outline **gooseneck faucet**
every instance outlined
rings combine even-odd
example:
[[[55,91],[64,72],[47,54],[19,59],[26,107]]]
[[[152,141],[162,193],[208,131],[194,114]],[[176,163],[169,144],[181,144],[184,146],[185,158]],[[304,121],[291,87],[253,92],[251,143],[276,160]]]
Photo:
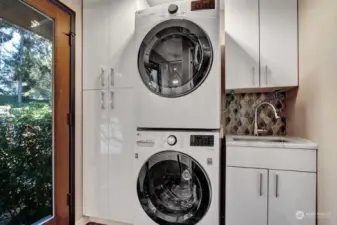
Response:
[[[267,102],[263,102],[258,105],[257,106],[255,110],[255,116],[254,131],[254,135],[257,136],[261,133],[265,133],[266,131],[267,130],[259,129],[258,130],[257,116],[257,112],[259,107],[263,105],[267,105],[271,106],[272,110],[273,108],[274,114],[276,119],[279,119],[280,117],[277,112],[275,108],[271,103]]]

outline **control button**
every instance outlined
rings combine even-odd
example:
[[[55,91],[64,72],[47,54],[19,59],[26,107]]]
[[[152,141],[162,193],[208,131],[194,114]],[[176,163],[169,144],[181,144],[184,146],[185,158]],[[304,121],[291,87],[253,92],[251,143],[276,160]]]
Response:
[[[178,6],[176,4],[173,4],[169,5],[169,6],[168,10],[170,14],[173,14],[177,12],[178,10]]]
[[[170,135],[167,139],[167,143],[172,146],[176,144],[177,143],[177,139],[174,135]]]

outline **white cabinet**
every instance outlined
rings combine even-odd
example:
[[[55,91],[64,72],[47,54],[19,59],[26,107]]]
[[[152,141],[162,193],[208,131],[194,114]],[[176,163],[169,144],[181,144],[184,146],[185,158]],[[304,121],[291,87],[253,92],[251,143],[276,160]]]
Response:
[[[303,149],[303,147],[295,149],[260,147],[227,146],[226,153],[226,214],[226,225],[287,225],[316,225],[316,151],[309,149]]]
[[[83,90],[108,89],[108,72],[109,74],[108,57],[109,53],[108,52],[107,46],[109,46],[109,8],[108,8],[110,0],[84,0],[83,3]]]
[[[277,87],[298,86],[298,37],[297,0],[260,0],[260,39],[261,77],[261,87]]]
[[[297,5],[297,0],[225,0],[225,39],[226,57],[225,61],[226,71],[226,90],[249,91],[254,90],[259,91],[259,88],[274,90],[281,88],[293,87],[298,86],[298,21],[297,16],[298,12]]]
[[[312,225],[316,224],[316,173],[288,171],[278,171],[263,169],[244,168],[232,167],[227,167],[226,178],[226,225],[248,225],[246,224],[257,225]]]
[[[226,89],[242,89],[255,87],[259,87],[259,71],[260,67],[259,62],[259,0],[226,0],[225,15],[225,42],[226,64],[225,62],[226,78]]]
[[[269,173],[269,220],[268,224],[271,225],[316,225],[316,174],[314,173],[297,172],[289,171],[275,171],[271,170]]]
[[[227,181],[226,186],[226,225],[267,225],[267,196],[268,192],[267,185],[268,175],[268,171],[264,169],[237,168],[231,167],[227,167],[226,176]]]
[[[108,124],[109,118],[109,113],[106,108],[105,99],[107,95],[107,91],[84,91],[83,94],[83,168],[83,209],[84,215],[105,219],[107,219],[109,214],[109,209],[108,205],[109,201],[107,197],[110,188],[108,176],[109,178],[109,128]]]
[[[132,168],[133,162],[133,147],[135,139],[136,130],[134,118],[134,102],[133,89],[124,88],[124,89],[97,90],[83,91],[83,199],[84,215],[97,218],[131,224],[133,223],[133,216],[130,212],[130,207],[129,203],[133,202],[134,198],[132,194],[134,187],[132,180],[133,172]]]
[[[135,193],[136,188],[132,179],[133,175],[134,146],[135,142],[136,128],[134,118],[134,102],[133,89],[110,90],[110,101],[109,105],[110,109],[109,124],[110,135],[109,140],[109,179],[110,183],[109,202],[109,220],[116,221],[128,224],[133,224],[133,215],[131,210],[130,212],[130,206],[136,198]]]
[[[135,22],[135,13],[137,9],[137,0],[131,0],[116,1],[106,0],[84,0],[83,3],[83,90],[91,90],[117,88],[132,87],[131,76],[133,75],[124,70],[130,68],[130,57],[134,32]]]

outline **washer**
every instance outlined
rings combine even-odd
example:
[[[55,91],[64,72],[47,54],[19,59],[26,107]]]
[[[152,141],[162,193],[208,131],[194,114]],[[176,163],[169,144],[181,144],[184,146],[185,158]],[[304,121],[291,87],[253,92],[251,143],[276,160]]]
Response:
[[[136,34],[134,47],[136,51],[134,62],[135,86],[137,93],[137,128],[166,128],[205,129],[220,129],[221,105],[221,77],[219,32],[219,22],[218,3],[211,5],[204,5],[203,8],[213,8],[215,9],[192,10],[192,1],[182,1],[171,4],[164,4],[136,12]]]
[[[137,144],[135,150],[135,181],[134,185],[137,198],[135,205],[134,225],[180,225],[184,224],[197,225],[219,225],[219,171],[219,133],[215,132],[168,132],[140,131],[137,136]]]

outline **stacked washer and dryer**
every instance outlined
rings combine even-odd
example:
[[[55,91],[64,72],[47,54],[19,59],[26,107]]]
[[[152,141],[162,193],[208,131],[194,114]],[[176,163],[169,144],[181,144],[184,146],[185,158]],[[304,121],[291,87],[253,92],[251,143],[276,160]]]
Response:
[[[134,70],[136,82],[137,122],[137,135],[134,166],[135,170],[135,188],[137,198],[134,221],[134,225],[179,225],[183,224],[214,225],[219,225],[219,210],[220,138],[221,98],[219,23],[218,1],[212,9],[195,10],[191,0],[169,4],[165,4],[143,10],[136,13],[136,36],[135,47],[138,52]]]

